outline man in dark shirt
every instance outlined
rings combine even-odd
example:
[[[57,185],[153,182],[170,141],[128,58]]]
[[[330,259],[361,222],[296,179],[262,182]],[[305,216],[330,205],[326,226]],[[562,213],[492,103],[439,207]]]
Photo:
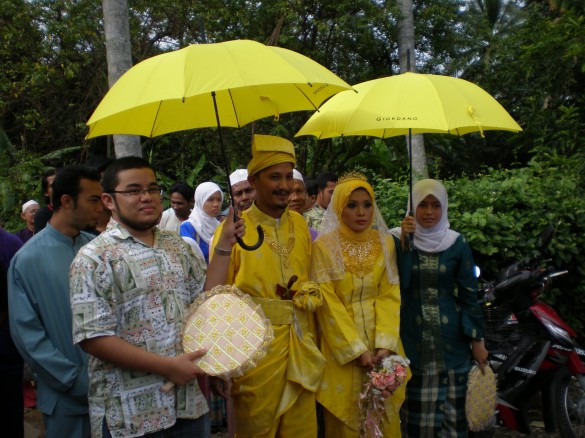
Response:
[[[14,234],[25,244],[35,233],[34,219],[36,215],[39,210],[39,203],[33,200],[30,200],[23,204],[22,209],[21,218],[26,222],[26,226],[22,229]]]
[[[23,379],[23,360],[15,347],[10,334],[8,315],[7,269],[14,254],[21,248],[23,244],[18,237],[0,228],[0,386],[2,390],[0,397],[0,422],[4,436],[22,438],[24,434],[24,419],[22,377]]]

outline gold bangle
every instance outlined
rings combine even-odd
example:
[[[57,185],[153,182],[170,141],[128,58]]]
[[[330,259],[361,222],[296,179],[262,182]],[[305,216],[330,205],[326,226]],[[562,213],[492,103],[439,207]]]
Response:
[[[216,254],[220,256],[231,256],[231,248],[230,250],[226,250],[218,247],[217,246],[213,248],[215,253]]]

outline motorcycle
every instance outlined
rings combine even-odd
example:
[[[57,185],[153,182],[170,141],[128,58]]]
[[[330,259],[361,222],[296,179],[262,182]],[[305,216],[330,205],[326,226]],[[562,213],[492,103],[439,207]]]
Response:
[[[497,405],[496,410],[498,424],[521,433],[530,433],[528,418],[529,401],[537,392],[541,391],[545,428],[548,433],[559,431],[562,438],[585,438],[585,351],[576,342],[576,333],[566,324],[552,307],[539,300],[539,295],[550,287],[555,278],[568,273],[564,270],[557,270],[551,266],[545,267],[550,261],[538,256],[512,263],[500,272],[495,282],[480,281],[480,300],[483,310],[486,327],[485,334],[485,343],[489,353],[489,363],[497,377]],[[539,246],[544,247],[550,242],[555,230],[550,226],[541,236]]]

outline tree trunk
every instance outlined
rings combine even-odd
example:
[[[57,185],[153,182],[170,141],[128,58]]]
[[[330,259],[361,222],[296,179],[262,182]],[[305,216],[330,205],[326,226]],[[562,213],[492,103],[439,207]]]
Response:
[[[416,72],[415,55],[415,50],[414,43],[415,39],[413,9],[413,4],[412,0],[398,0],[397,2],[400,12],[398,19],[398,38],[399,64],[401,73],[409,71]],[[413,182],[421,179],[428,178],[428,172],[426,156],[424,144],[424,139],[422,134],[412,135],[412,144],[410,153],[412,154]],[[406,139],[408,149],[408,136]]]
[[[102,0],[108,71],[108,80],[110,88],[132,65],[128,7],[127,0]],[[139,136],[129,135],[113,135],[115,154],[117,158],[128,156],[138,156],[142,157],[142,148]]]

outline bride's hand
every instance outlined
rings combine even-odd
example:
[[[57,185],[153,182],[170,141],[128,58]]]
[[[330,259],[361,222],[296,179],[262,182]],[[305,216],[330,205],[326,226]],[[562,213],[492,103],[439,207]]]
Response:
[[[372,352],[368,350],[360,355],[358,359],[361,366],[368,370],[369,370],[373,369],[374,365],[373,356]]]

